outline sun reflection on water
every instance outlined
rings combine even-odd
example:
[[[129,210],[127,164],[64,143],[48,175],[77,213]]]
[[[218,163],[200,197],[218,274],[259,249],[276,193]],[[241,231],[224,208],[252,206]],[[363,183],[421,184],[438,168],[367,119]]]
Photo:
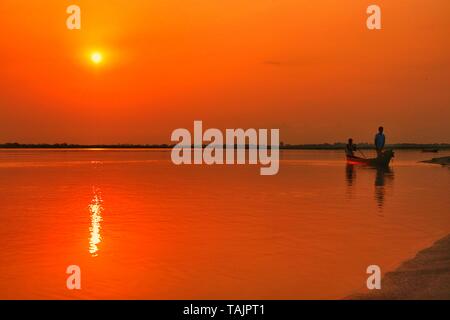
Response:
[[[99,188],[93,188],[94,196],[89,207],[91,215],[91,224],[89,228],[90,232],[89,249],[90,254],[94,257],[98,255],[99,250],[98,245],[102,240],[100,232],[101,228],[100,222],[102,221],[102,212],[104,209],[102,204],[103,202]]]

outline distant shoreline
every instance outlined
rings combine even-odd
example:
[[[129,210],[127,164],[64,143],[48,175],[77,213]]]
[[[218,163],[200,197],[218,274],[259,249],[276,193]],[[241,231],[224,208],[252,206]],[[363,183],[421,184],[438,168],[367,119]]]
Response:
[[[55,144],[32,144],[10,143],[0,144],[0,149],[170,149],[174,147],[174,144],[96,144],[90,145],[61,143]],[[328,143],[316,144],[287,144],[281,143],[279,147],[282,150],[340,150],[345,148],[345,143],[338,142],[332,144]],[[400,143],[387,145],[386,148],[410,150],[436,149],[437,150],[450,150],[450,143],[421,144],[411,143]],[[375,149],[372,144],[365,143],[357,144],[358,149],[367,150]],[[238,148],[249,148],[248,144],[245,146],[238,146]],[[204,148],[207,145],[203,145]]]

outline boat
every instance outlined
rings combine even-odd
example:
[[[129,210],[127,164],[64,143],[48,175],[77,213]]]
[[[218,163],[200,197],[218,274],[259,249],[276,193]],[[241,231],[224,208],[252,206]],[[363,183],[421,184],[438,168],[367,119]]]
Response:
[[[444,166],[445,165],[450,165],[450,156],[445,157],[433,158],[430,160],[421,161],[421,162],[426,163],[439,164]]]
[[[427,153],[435,153],[439,152],[439,149],[437,148],[426,148],[422,149],[422,152]]]
[[[363,158],[355,156],[348,156],[347,154],[347,162],[350,164],[357,164],[373,166],[378,167],[387,167],[394,156],[394,151],[392,150],[385,150],[379,157],[375,158]]]

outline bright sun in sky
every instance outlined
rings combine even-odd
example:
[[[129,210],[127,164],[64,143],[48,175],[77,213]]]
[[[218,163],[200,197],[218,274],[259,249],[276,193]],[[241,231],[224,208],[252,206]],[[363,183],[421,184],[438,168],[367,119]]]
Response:
[[[93,52],[91,55],[91,61],[96,64],[97,64],[101,63],[103,59],[103,55],[99,52]]]

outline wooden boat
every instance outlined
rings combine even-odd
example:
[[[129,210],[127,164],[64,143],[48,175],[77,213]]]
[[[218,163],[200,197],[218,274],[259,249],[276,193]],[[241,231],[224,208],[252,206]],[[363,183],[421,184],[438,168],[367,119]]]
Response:
[[[355,156],[347,156],[347,162],[351,164],[359,164],[372,166],[379,167],[387,167],[394,156],[394,154],[393,150],[385,150],[379,157],[375,158],[363,158]]]

